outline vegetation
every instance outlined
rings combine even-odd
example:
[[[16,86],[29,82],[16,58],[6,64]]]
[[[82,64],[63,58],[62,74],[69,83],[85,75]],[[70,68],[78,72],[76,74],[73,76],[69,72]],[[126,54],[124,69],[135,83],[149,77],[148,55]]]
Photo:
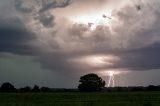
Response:
[[[12,84],[7,82],[2,84],[0,88],[0,106],[159,106],[160,102],[160,86],[155,86],[151,85],[147,87],[123,87],[105,88],[105,83],[98,75],[94,74],[88,74],[86,75],[85,75],[80,78],[80,82],[81,82],[78,87],[80,89],[57,89],[45,87],[40,87],[36,85],[32,87],[27,86],[22,88],[16,89]]]
[[[119,92],[101,93],[86,93],[72,92],[64,93],[60,92],[62,93],[4,93],[0,94],[0,106],[159,106],[160,102],[160,92]]]
[[[34,92],[40,92],[40,90],[39,86],[35,85],[32,90]]]
[[[4,82],[1,86],[0,91],[3,92],[14,92],[15,90],[15,89],[13,85],[7,82],[5,84]]]
[[[85,91],[90,92],[91,90],[91,92],[95,91],[99,91],[102,90],[103,87],[104,89],[105,83],[104,79],[103,81],[102,78],[95,74],[89,74],[85,75],[81,77],[79,82],[82,84],[79,84],[78,89],[81,91]]]

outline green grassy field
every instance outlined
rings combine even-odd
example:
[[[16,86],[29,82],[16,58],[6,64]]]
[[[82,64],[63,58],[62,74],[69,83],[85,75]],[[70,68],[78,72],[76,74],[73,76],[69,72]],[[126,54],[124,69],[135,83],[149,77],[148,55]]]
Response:
[[[6,93],[1,93],[0,96],[0,106],[160,106],[160,92],[120,92],[118,93],[10,93],[12,94]]]

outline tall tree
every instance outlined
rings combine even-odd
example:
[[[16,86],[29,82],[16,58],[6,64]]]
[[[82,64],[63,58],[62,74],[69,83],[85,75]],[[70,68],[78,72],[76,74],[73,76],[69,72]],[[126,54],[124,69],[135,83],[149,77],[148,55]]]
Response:
[[[100,77],[96,74],[90,73],[92,74],[83,75],[85,76],[80,77],[80,81],[79,79],[80,85],[79,83],[78,89],[81,91],[93,92],[94,91],[100,91],[105,85],[105,81]]]
[[[16,90],[14,86],[11,84],[7,82],[6,82],[2,84],[0,89],[2,93],[3,92],[14,92]]]

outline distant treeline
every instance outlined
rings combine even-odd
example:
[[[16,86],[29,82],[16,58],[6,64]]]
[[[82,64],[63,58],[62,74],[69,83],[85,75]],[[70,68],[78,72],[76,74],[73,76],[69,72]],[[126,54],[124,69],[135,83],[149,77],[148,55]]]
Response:
[[[132,91],[130,92],[139,91],[160,91],[160,86],[159,86],[150,85],[146,87],[140,86],[126,87],[115,87],[111,88],[113,87],[108,88],[104,88],[103,91],[108,92],[127,92]]]
[[[0,87],[0,92],[25,92],[23,93],[27,92],[25,93],[30,92],[76,92],[79,90],[77,89],[70,89],[60,88],[56,88],[42,87],[37,86],[39,85],[34,85],[34,87],[32,87],[28,86],[20,88],[15,88],[14,85],[8,82],[3,83]]]
[[[3,83],[0,88],[0,92],[20,92],[24,93],[31,92],[79,92],[79,90],[77,89],[73,89],[57,88],[41,87],[40,87],[36,85],[33,87],[25,86],[27,87],[18,88],[20,89],[15,88],[13,84],[6,82],[7,83]],[[148,85],[150,86],[145,87],[141,86],[131,87],[111,87],[109,88],[105,87],[99,92],[126,92],[141,91],[160,91],[160,86]]]

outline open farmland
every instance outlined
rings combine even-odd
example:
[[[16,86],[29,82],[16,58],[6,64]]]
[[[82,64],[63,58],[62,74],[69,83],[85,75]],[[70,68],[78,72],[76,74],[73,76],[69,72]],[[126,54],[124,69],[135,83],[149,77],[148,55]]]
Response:
[[[160,106],[160,92],[115,92],[111,93],[1,93],[0,96],[0,106]]]

